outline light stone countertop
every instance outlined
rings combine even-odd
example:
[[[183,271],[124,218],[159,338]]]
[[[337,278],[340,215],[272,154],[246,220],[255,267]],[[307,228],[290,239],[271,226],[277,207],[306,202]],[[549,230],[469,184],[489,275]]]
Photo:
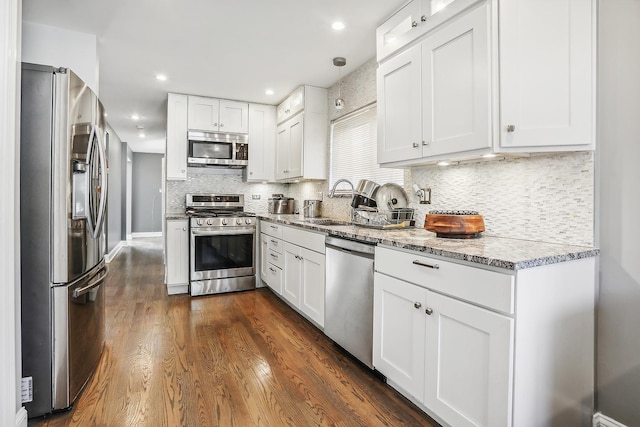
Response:
[[[324,233],[333,236],[379,244],[421,252],[427,255],[433,255],[511,270],[516,270],[586,258],[594,257],[599,254],[599,249],[591,247],[506,238],[484,235],[474,239],[455,239],[437,238],[435,233],[419,228],[397,230],[381,230],[351,225],[323,225],[306,222],[298,214],[290,215],[256,214],[259,219],[295,226]]]
[[[184,213],[166,213],[165,216],[165,220],[188,220],[189,218],[189,216]]]

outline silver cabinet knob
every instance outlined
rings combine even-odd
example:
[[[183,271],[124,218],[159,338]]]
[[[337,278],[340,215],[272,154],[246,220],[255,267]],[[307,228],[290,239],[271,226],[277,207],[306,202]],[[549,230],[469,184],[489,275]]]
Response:
[[[223,127],[225,125],[222,123],[220,123],[220,127]]]
[[[429,146],[429,142],[427,141],[422,141],[422,145],[425,146]]]
[[[422,15],[421,17],[421,21],[423,22],[427,21],[427,17],[426,15]]]
[[[420,302],[416,302],[415,301],[414,306],[416,309],[420,309],[422,305],[421,304]]]
[[[217,128],[218,124],[217,122],[213,124],[215,125],[213,126],[216,126]]]
[[[413,27],[417,27],[418,23],[416,21],[412,21],[411,26]]]
[[[514,132],[515,130],[515,125],[507,125],[506,128],[507,132]]]
[[[433,311],[432,308],[427,307],[425,310],[425,313],[428,315],[432,315]]]
[[[185,231],[186,231],[186,227],[183,227],[182,230]]]
[[[419,144],[415,142],[412,144],[414,148],[420,147],[419,146]]]

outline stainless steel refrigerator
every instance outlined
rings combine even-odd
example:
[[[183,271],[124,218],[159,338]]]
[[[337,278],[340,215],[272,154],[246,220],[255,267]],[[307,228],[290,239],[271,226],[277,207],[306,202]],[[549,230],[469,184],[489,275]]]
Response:
[[[107,193],[107,160],[104,142],[105,128],[104,110],[97,97],[85,83],[69,69],[23,63],[22,73],[20,168],[22,343],[23,382],[32,387],[23,387],[25,406],[31,418],[70,407],[97,367],[104,345],[104,286],[107,270],[104,258],[106,246],[105,222]]]

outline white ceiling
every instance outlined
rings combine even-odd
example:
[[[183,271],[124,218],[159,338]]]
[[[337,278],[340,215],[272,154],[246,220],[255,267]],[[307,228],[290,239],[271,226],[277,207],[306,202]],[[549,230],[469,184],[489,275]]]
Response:
[[[172,92],[241,100],[260,103],[277,104],[301,83],[328,88],[338,80],[338,70],[332,63],[332,57],[341,56],[347,57],[347,65],[339,71],[343,77],[375,55],[375,26],[407,1],[405,0],[107,0],[23,0],[23,20],[96,35],[98,43],[100,97],[108,113],[108,120],[122,140],[128,142],[133,151],[163,152],[166,122],[166,93]],[[338,33],[330,27],[334,21],[343,21],[347,27]],[[137,124],[143,124],[146,136],[143,140],[138,136]],[[153,77],[159,73],[167,74],[168,80],[160,83]],[[141,115],[142,120],[136,123],[129,118],[133,114]],[[276,93],[270,96],[264,94],[267,87]]]

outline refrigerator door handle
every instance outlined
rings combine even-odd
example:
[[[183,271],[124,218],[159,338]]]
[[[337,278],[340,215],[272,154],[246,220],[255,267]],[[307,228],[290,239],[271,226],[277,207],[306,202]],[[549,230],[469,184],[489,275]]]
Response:
[[[100,284],[106,277],[108,273],[108,267],[106,264],[102,270],[101,269],[101,274],[84,287],[74,289],[72,293],[72,298],[77,298],[89,292],[93,288]]]
[[[97,238],[104,221],[107,203],[107,160],[106,162],[107,157],[105,148],[102,139],[101,128],[94,127],[96,130],[96,140],[99,150],[99,158],[101,173],[101,181],[99,190],[100,200],[98,214],[96,221],[95,233],[93,234],[93,238]]]

